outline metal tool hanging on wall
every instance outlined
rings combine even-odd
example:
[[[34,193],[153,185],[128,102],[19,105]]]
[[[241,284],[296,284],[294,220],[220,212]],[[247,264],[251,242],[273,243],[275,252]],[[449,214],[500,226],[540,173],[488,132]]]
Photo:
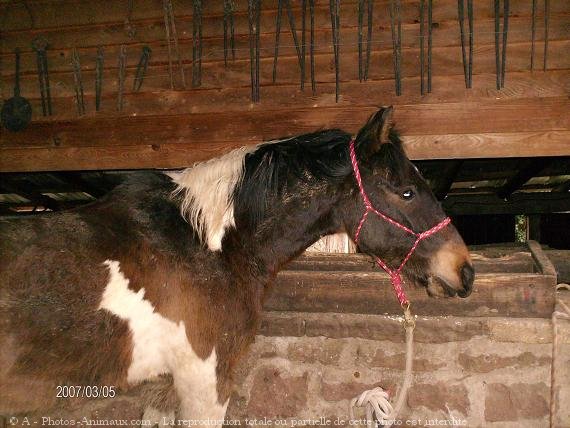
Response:
[[[136,28],[132,22],[132,16],[134,5],[134,0],[128,0],[127,9],[127,16],[124,22],[124,27],[127,34],[130,39],[134,38],[136,34]]]
[[[311,82],[312,94],[316,95],[315,65],[315,21],[314,0],[308,0],[309,4],[310,22],[310,68]]]
[[[544,61],[542,65],[542,69],[546,72],[548,61],[548,40],[549,36],[548,32],[550,24],[550,0],[544,0]]]
[[[420,85],[421,95],[425,95],[427,87],[427,93],[431,93],[432,83],[432,43],[433,11],[433,4],[432,0],[427,0],[427,25],[428,29],[427,58],[427,86],[425,81],[426,73],[425,56],[425,21],[426,9],[425,0],[421,0],[420,3]]]
[[[340,0],[330,0],[329,4],[330,10],[332,32],[335,68],[335,99],[337,103],[340,96]]]
[[[544,51],[543,66],[543,70],[546,71],[547,67],[548,48],[549,36],[549,26],[550,4],[549,0],[545,0],[544,5]],[[534,69],[535,43],[536,37],[536,20],[537,4],[537,0],[532,0],[532,15],[531,38],[530,68],[532,72]]]
[[[473,53],[474,38],[473,19],[473,0],[467,0],[468,25],[469,27],[469,44],[468,61],[467,58],[465,36],[465,28],[464,23],[465,17],[464,4],[464,0],[458,0],[458,17],[460,29],[460,33],[463,65],[465,82],[466,88],[471,88],[472,86]]]
[[[223,20],[224,36],[224,64],[227,68],[228,62],[228,50],[231,50],[232,56],[232,61],[235,61],[235,33],[234,16],[234,12],[235,8],[232,0],[224,0],[224,16]]]
[[[371,54],[371,48],[373,24],[373,8],[374,0],[359,0],[358,5],[358,63],[359,80],[360,82],[368,80],[369,69]],[[366,53],[365,60],[363,57],[363,32],[365,9],[367,14],[367,30]],[[365,1],[366,3],[366,9],[365,6]]]
[[[301,89],[304,90],[304,86],[306,77],[306,18],[307,0],[301,0],[301,14],[302,12],[301,21]]]
[[[278,9],[276,23],[276,33],[273,68],[273,84],[276,81],[278,53],[280,40],[281,25],[283,6],[285,4],[290,29],[297,54],[301,77],[301,88],[304,88],[304,62],[297,34],[295,21],[290,0],[278,0]]]
[[[251,85],[251,96],[253,102],[259,102],[260,98],[260,92],[259,94],[260,84],[260,27],[261,5],[261,0],[248,0],[248,12],[249,34],[250,65]]]
[[[96,111],[100,111],[102,90],[103,75],[104,53],[103,49],[100,45],[97,49],[96,63],[95,68],[95,105]]]
[[[124,96],[124,87],[126,75],[126,45],[121,45],[119,53],[118,64],[118,85],[117,108],[118,112],[123,110]]]
[[[20,51],[17,47],[15,50],[15,75],[14,96],[4,102],[0,115],[2,125],[7,129],[14,132],[20,131],[26,128],[31,120],[32,114],[32,107],[28,100],[20,95]]]
[[[32,41],[32,48],[36,51],[38,75],[40,90],[42,105],[42,111],[44,116],[52,115],[51,95],[49,79],[47,53],[48,43],[43,36],[39,36]]]
[[[192,74],[192,86],[196,87],[201,85],[202,48],[202,0],[193,0],[193,51]]]
[[[503,26],[501,32],[500,21],[500,0],[494,0],[494,11],[495,33],[495,52],[496,74],[496,88],[499,90],[504,87],[506,67],[507,41],[509,17],[509,0],[503,0]],[[501,34],[502,36],[502,47],[501,44]]]
[[[530,70],[533,71],[534,69],[534,56],[535,50],[536,28],[536,18],[537,4],[537,0],[532,0],[531,29],[531,43],[530,66]]]
[[[76,48],[73,48],[72,53],[72,63],[74,82],[74,87],[76,103],[79,115],[85,115],[84,92],[82,79],[81,72],[81,68],[79,55]]]
[[[135,76],[133,83],[133,91],[136,92],[140,91],[148,68],[148,65],[152,51],[150,47],[146,46],[143,46],[141,56],[137,65]]]
[[[396,95],[400,96],[402,92],[401,75],[401,45],[402,41],[401,18],[401,4],[400,0],[390,0],[390,16],[393,52],[393,57],[395,81],[395,87]]]
[[[172,4],[171,0],[163,0],[163,7],[165,30],[167,42],[168,54],[168,66],[170,82],[170,88],[174,90],[174,82],[172,54],[172,44],[174,44],[174,49],[178,66],[180,71],[182,87],[185,89],[186,85],[185,75],[180,53],[179,48],[174,16]]]

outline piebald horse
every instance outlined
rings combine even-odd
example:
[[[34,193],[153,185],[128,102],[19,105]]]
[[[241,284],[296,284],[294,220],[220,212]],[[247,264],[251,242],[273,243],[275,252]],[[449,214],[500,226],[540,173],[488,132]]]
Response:
[[[137,172],[100,200],[74,210],[24,218],[5,218],[0,221],[0,414],[8,415],[45,410],[64,403],[55,396],[58,385],[114,386],[121,392],[156,379],[169,378],[158,395],[150,397],[146,414],[175,412],[176,418],[223,421],[232,388],[232,371],[254,339],[265,299],[279,270],[322,236],[338,232],[353,234],[359,228],[358,246],[361,252],[380,257],[388,264],[397,267],[414,242],[414,237],[375,215],[359,226],[364,207],[348,150],[352,141],[365,193],[375,208],[414,231],[426,231],[446,217],[422,176],[405,155],[399,138],[391,126],[392,107],[378,110],[353,139],[341,130],[326,130],[251,147],[245,147],[178,172]],[[450,224],[420,243],[402,272],[410,283],[425,287],[430,296],[467,296],[472,288],[474,272],[467,248],[454,227]]]

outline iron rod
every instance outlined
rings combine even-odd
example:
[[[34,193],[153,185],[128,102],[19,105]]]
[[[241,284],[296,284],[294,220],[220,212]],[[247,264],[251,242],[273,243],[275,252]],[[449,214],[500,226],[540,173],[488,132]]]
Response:
[[[233,15],[234,9],[232,0],[224,0],[224,16],[223,20],[224,38],[224,64],[227,68],[228,50],[232,50],[232,61],[235,61],[235,49],[234,30],[234,26]]]
[[[393,52],[396,95],[400,97],[401,93],[401,27],[400,4],[400,0],[390,0],[390,15],[392,35]]]
[[[503,16],[502,49],[501,72],[501,88],[504,88],[506,69],[507,47],[508,26],[509,22],[509,0],[503,0]]]
[[[548,41],[549,35],[548,35],[550,23],[550,0],[544,0],[544,62],[542,66],[542,70],[546,71],[548,62]]]
[[[275,83],[277,75],[277,66],[279,46],[279,42],[281,29],[282,5],[283,0],[278,0],[278,8],[276,22],[275,43],[274,54],[273,67],[272,82]]]
[[[140,91],[144,78],[146,74],[151,53],[151,49],[147,46],[143,46],[141,56],[136,68],[135,77],[133,83],[133,91],[136,92]]]
[[[424,30],[425,12],[425,0],[420,0],[420,91],[421,95],[425,95],[424,78],[425,72],[424,43],[424,36],[425,28]]]
[[[468,88],[472,88],[473,64],[474,40],[474,25],[473,4],[473,0],[467,0],[468,8],[469,35],[469,53],[468,76]]]
[[[427,92],[431,94],[432,82],[432,38],[433,30],[432,32],[433,26],[433,5],[432,0],[428,0],[428,54],[427,87]]]
[[[532,12],[531,35],[531,43],[530,66],[530,70],[533,71],[534,69],[534,58],[535,50],[536,28],[536,16],[537,4],[537,0],[532,0]]]
[[[32,42],[32,48],[36,51],[37,61],[38,76],[42,105],[42,111],[44,116],[52,115],[51,99],[49,79],[47,55],[48,42],[43,36],[38,36]]]
[[[500,78],[501,74],[500,67],[501,67],[500,56],[500,34],[499,36],[500,28],[500,0],[494,0],[494,17],[495,31],[494,35],[495,37],[495,54],[496,76],[496,86],[497,90],[501,90],[501,82]]]
[[[468,87],[468,71],[466,50],[465,41],[464,16],[464,0],[458,0],[458,17],[460,29],[460,38],[462,55],[462,59],[464,75],[465,86]]]
[[[84,93],[82,80],[81,71],[80,59],[76,48],[74,47],[72,51],[72,63],[74,82],[74,89],[77,109],[79,115],[85,115]]]
[[[372,41],[373,25],[373,8],[374,0],[368,0],[368,11],[367,34],[366,60],[364,74],[364,81],[368,80],[370,64],[371,54]]]
[[[311,82],[312,94],[316,95],[315,65],[315,21],[314,4],[314,0],[309,0],[310,18],[310,58],[311,78]]]
[[[261,0],[257,0],[256,7],[256,11],[257,15],[256,16],[256,101],[259,102],[260,100],[260,40],[261,30],[260,26],[261,14]]]
[[[358,52],[358,73],[359,81],[362,82],[363,78],[363,52],[362,48],[363,42],[363,30],[364,8],[364,0],[358,0],[358,13],[357,11],[358,18],[358,40],[357,44]]]
[[[305,81],[306,75],[306,14],[307,0],[301,0],[302,17],[301,18],[302,23],[301,28],[301,89],[304,90]]]
[[[303,68],[301,50],[297,34],[295,20],[292,9],[290,0],[285,0],[285,4],[289,22],[290,27],[298,59],[299,67],[301,75]]]
[[[173,65],[172,64],[172,52],[171,41],[168,4],[169,0],[163,0],[163,13],[164,17],[165,33],[167,41],[167,50],[168,64],[168,68],[170,83],[170,89],[174,89]]]
[[[192,86],[196,87],[201,85],[201,68],[202,46],[202,0],[193,0],[193,52],[192,75]]]
[[[96,79],[95,82],[95,104],[96,112],[100,110],[101,103],[102,87],[103,77],[104,53],[103,49],[100,45],[97,49],[96,63],[95,68]]]
[[[121,45],[119,53],[118,66],[118,87],[117,108],[118,112],[123,110],[123,104],[124,86],[126,74],[126,45]]]

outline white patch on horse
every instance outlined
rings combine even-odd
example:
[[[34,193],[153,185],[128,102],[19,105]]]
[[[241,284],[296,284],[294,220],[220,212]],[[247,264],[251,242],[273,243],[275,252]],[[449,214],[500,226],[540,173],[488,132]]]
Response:
[[[156,313],[151,303],[144,299],[144,287],[135,293],[128,288],[129,281],[120,270],[120,265],[118,261],[105,260],[104,264],[109,268],[109,280],[103,294],[99,309],[105,309],[122,319],[127,320],[131,331],[133,343],[132,359],[127,378],[130,384],[136,384],[165,373],[171,373],[181,403],[193,402],[192,413],[186,413],[185,417],[195,419],[218,417],[221,413],[222,419],[227,405],[218,403],[216,370],[217,359],[215,348],[207,359],[203,360],[197,356],[187,338],[183,322],[176,323]]]
[[[232,194],[243,176],[245,158],[247,154],[255,151],[257,146],[247,146],[235,150],[221,157],[197,164],[178,172],[167,173],[177,186],[173,194],[182,194],[181,211],[182,215],[187,219],[211,251],[221,250],[221,241],[227,228],[235,226]]]
[[[182,171],[166,173],[177,186],[173,194],[182,194],[181,213],[198,233],[198,235],[211,251],[219,251],[226,229],[235,226],[234,211],[232,196],[236,187],[243,177],[245,158],[247,154],[255,152],[260,145],[251,145],[236,149],[223,156],[199,163]],[[296,137],[291,137],[286,139],[266,141],[263,145],[285,142]]]

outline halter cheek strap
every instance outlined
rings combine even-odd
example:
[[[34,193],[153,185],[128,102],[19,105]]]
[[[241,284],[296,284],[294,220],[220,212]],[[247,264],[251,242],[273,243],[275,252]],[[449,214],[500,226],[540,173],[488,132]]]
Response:
[[[403,289],[403,282],[401,274],[403,268],[414,252],[421,241],[431,236],[445,228],[452,221],[448,216],[437,224],[428,230],[421,232],[416,232],[383,213],[374,208],[369,198],[364,189],[356,157],[355,148],[355,140],[351,140],[350,145],[350,156],[354,174],[365,208],[364,212],[355,231],[354,237],[354,241],[358,244],[359,237],[363,226],[369,214],[372,213],[394,226],[415,237],[415,241],[399,266],[395,269],[390,269],[386,263],[376,256],[375,261],[390,277],[392,286],[395,292],[399,302],[403,308],[409,307],[409,301]]]

